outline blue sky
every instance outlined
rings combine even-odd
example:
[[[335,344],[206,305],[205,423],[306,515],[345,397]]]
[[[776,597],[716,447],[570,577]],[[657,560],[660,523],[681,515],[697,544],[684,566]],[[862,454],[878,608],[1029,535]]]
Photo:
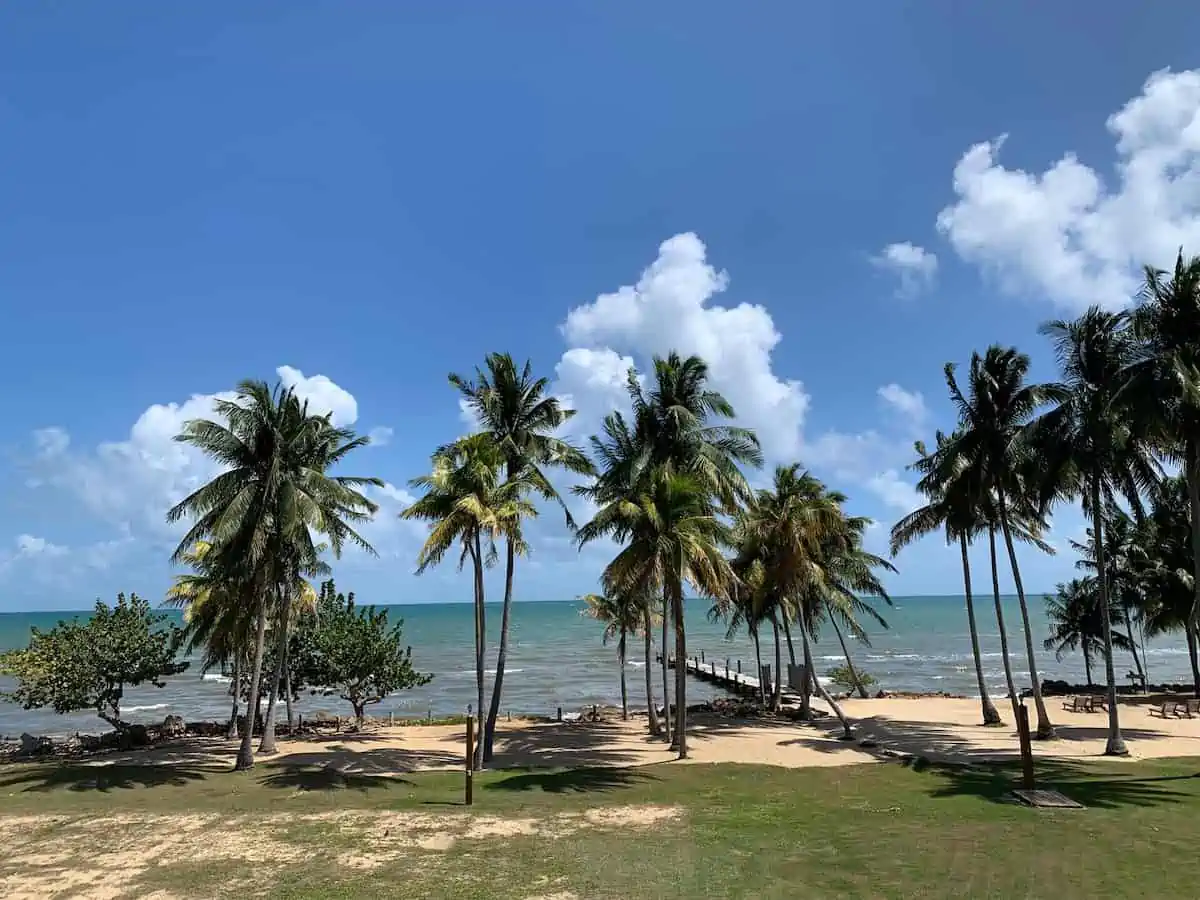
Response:
[[[1095,302],[1121,303],[1141,262],[1166,263],[1180,244],[1200,249],[1200,12],[1175,4],[1075,3],[923,3],[520,3],[6,4],[0,12],[0,294],[6,333],[0,367],[7,390],[0,440],[0,610],[79,607],[123,589],[159,597],[172,575],[166,558],[179,533],[162,522],[163,509],[211,471],[169,438],[241,377],[284,378],[344,421],[381,438],[349,467],[387,480],[378,521],[367,527],[381,558],[348,557],[335,567],[340,582],[371,603],[467,599],[469,583],[452,571],[412,576],[419,531],[395,519],[432,448],[466,428],[445,373],[469,370],[493,349],[531,359],[579,409],[579,438],[618,400],[623,367],[674,347],[709,358],[715,381],[762,436],[772,462],[799,459],[851,496],[851,509],[877,518],[873,547],[911,503],[911,440],[950,425],[940,367],[996,340],[1031,352],[1038,378],[1053,375],[1038,323]],[[533,527],[534,555],[518,569],[519,599],[562,599],[592,588],[605,548],[577,554],[550,512]],[[901,555],[895,593],[958,593],[958,556],[933,539]],[[1040,591],[1071,574],[1071,553],[1052,558],[1023,554],[1028,586]],[[1051,537],[1062,545],[1083,529],[1078,513],[1064,509]]]

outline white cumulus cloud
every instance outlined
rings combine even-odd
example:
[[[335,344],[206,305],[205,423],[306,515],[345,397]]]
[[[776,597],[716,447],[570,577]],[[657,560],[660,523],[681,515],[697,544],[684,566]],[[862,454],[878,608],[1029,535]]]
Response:
[[[52,543],[44,538],[21,533],[16,539],[17,555],[23,557],[52,557],[65,555],[68,551],[66,547]]]
[[[866,485],[886,504],[902,516],[924,505],[924,500],[913,484],[903,479],[895,469],[888,469],[870,478]]]
[[[929,413],[922,394],[918,392],[907,390],[895,383],[890,383],[879,388],[877,393],[887,406],[901,416],[903,420],[915,428],[922,426],[928,418]]]
[[[938,261],[935,254],[919,246],[907,241],[886,245],[880,253],[870,259],[872,264],[897,276],[899,280],[897,295],[904,297],[911,297],[932,286],[936,278],[938,266]]]
[[[371,446],[382,447],[389,444],[394,434],[394,430],[390,427],[384,426],[378,426],[368,431]]]
[[[770,315],[763,306],[744,303],[729,307],[712,304],[713,298],[728,287],[729,277],[708,263],[704,243],[692,232],[676,235],[660,244],[658,255],[636,281],[570,311],[561,329],[570,347],[560,362],[560,393],[569,393],[576,408],[589,419],[598,419],[617,399],[617,376],[630,356],[644,367],[653,355],[665,355],[671,351],[702,356],[709,365],[712,386],[723,393],[734,406],[740,423],[757,430],[768,459],[795,458],[801,444],[801,432],[809,400],[800,381],[781,378],[772,369],[772,352],[781,338]]]
[[[954,169],[953,183],[956,201],[941,211],[936,224],[960,256],[998,277],[1001,286],[1075,311],[1096,303],[1112,308],[1126,305],[1137,289],[1141,265],[1170,266],[1179,248],[1200,253],[1200,70],[1177,72],[1165,70],[1150,75],[1140,94],[1107,119],[1106,125],[1115,141],[1116,165],[1110,181],[1069,152],[1040,173],[1007,168],[998,161],[1005,137],[977,144],[965,153]]]
[[[305,376],[301,371],[285,364],[276,370],[282,384],[286,387],[292,388],[298,397],[308,403],[309,412],[319,415],[332,414],[332,422],[339,427],[353,424],[358,418],[357,403],[354,396],[324,375]]]

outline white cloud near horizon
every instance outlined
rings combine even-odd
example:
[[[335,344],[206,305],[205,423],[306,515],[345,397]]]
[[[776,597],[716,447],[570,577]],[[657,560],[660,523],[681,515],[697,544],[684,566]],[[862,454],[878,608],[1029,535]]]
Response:
[[[938,260],[936,254],[910,242],[906,241],[887,245],[869,261],[876,267],[895,275],[898,279],[897,296],[905,298],[912,297],[932,287],[936,279],[938,268]]]
[[[1166,69],[1150,74],[1140,93],[1107,119],[1106,126],[1115,141],[1116,165],[1110,182],[1070,151],[1040,173],[1006,168],[998,160],[1008,135],[974,145],[958,160],[952,181],[956,200],[940,212],[936,225],[960,257],[997,278],[1001,287],[1011,293],[1031,293],[1071,312],[1096,304],[1115,309],[1127,305],[1139,287],[1141,266],[1170,267],[1180,246],[1187,252],[1200,252],[1200,69],[1174,73]]]

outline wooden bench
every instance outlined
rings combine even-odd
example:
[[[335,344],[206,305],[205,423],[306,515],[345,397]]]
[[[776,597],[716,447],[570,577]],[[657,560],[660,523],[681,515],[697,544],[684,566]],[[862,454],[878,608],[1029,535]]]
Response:
[[[1064,702],[1064,709],[1073,712],[1096,712],[1106,708],[1106,698],[1102,695],[1078,695],[1070,698]]]
[[[1166,718],[1171,716],[1192,718],[1200,712],[1200,699],[1185,699],[1183,700],[1172,700],[1164,701],[1159,707],[1151,709],[1151,713],[1157,712],[1159,717]]]

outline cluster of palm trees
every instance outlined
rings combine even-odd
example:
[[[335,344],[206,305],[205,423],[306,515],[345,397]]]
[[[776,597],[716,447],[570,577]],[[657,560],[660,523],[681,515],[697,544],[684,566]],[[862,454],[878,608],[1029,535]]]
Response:
[[[259,753],[274,753],[276,702],[282,688],[290,700],[290,687],[285,684],[289,638],[297,618],[298,606],[316,599],[308,580],[329,571],[322,554],[328,551],[338,558],[347,542],[375,552],[354,528],[371,517],[378,507],[359,490],[369,485],[383,486],[379,479],[330,474],[350,453],[368,443],[368,438],[334,425],[330,415],[315,415],[292,390],[245,380],[232,399],[214,403],[215,420],[189,420],[175,439],[199,448],[219,465],[222,472],[169,510],[168,521],[191,520],[191,526],[177,547],[172,561],[187,563],[194,571],[179,577],[167,600],[183,607],[191,649],[203,648],[204,664],[233,668],[234,679],[230,737],[237,735],[237,705],[243,681],[248,682],[247,719],[235,767],[248,770],[254,763],[253,732],[263,686],[264,658],[274,658],[266,683],[267,705]],[[268,654],[268,633],[275,647]]]
[[[1016,717],[1019,697],[1013,681],[998,586],[995,538],[1003,538],[1023,619],[1023,632],[1038,720],[1037,737],[1055,736],[1043,701],[1026,598],[1014,545],[1021,540],[1049,549],[1043,539],[1047,517],[1058,503],[1078,501],[1090,523],[1089,550],[1109,701],[1108,754],[1127,754],[1120,730],[1113,659],[1113,593],[1140,592],[1152,628],[1183,627],[1194,646],[1200,607],[1200,338],[1200,256],[1186,261],[1181,252],[1172,271],[1147,269],[1139,302],[1123,313],[1092,308],[1073,321],[1052,321],[1042,328],[1054,345],[1062,377],[1057,383],[1028,384],[1029,358],[1013,349],[996,346],[972,357],[964,390],[950,364],[944,374],[959,419],[952,435],[939,435],[933,452],[918,444],[915,469],[928,502],[893,527],[893,552],[920,535],[938,531],[960,546],[974,657],[985,724],[1000,723],[983,681],[967,547],[985,534],[991,553],[993,590],[1010,697]],[[1118,533],[1119,512],[1138,526]],[[1150,551],[1138,550],[1137,538],[1154,542]],[[1147,517],[1147,500],[1155,510]]]

